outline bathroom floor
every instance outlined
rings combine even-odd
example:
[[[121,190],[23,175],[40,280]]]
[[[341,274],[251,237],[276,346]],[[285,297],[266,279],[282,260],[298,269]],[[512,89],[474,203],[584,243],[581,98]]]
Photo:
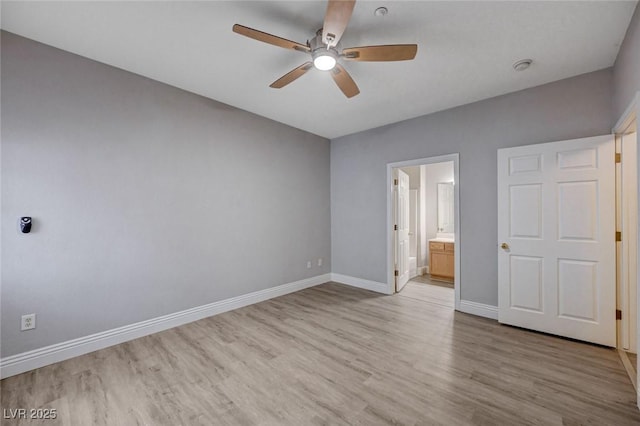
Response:
[[[416,281],[414,282],[425,284],[453,289],[455,285],[451,282],[452,283],[436,280],[432,280],[428,274],[426,275],[419,275],[411,279],[411,281]]]
[[[454,309],[454,291],[453,284],[432,280],[427,275],[413,277],[398,294],[401,296],[419,300],[426,302],[448,307]]]

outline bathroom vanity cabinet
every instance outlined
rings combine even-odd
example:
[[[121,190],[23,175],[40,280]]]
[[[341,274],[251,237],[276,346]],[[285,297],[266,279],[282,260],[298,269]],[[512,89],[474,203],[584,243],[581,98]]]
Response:
[[[455,243],[453,242],[441,241],[435,240],[429,240],[429,271],[431,279],[452,282],[454,281],[455,259],[454,251]]]

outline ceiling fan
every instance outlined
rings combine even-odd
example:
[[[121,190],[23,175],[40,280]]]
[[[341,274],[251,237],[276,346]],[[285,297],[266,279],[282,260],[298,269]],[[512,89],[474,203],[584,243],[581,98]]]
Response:
[[[338,59],[353,61],[401,61],[414,59],[417,52],[417,44],[384,45],[357,47],[341,49],[339,42],[351,17],[356,0],[329,0],[322,29],[318,30],[315,37],[303,44],[237,24],[233,25],[233,31],[244,36],[260,41],[287,49],[291,49],[311,55],[312,61],[308,61],[289,72],[271,84],[271,88],[281,88],[296,80],[314,67],[319,70],[329,71],[334,81],[348,99],[360,93],[359,88],[349,74],[338,61]]]

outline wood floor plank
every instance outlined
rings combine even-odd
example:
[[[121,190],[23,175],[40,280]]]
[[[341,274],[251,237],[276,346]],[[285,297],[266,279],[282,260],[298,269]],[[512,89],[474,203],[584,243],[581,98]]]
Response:
[[[2,424],[103,425],[363,425],[394,424],[417,425],[640,425],[640,413],[635,404],[635,393],[615,350],[501,325],[494,321],[456,312],[441,301],[451,289],[437,288],[436,300],[424,300],[422,289],[408,295],[385,296],[333,283],[328,283],[125,343],[0,381],[1,408],[56,408],[59,418],[50,422],[3,419]]]
[[[404,287],[399,294],[400,296],[412,298],[449,307],[452,309],[454,308],[454,289],[453,284],[439,282],[431,280],[426,276],[418,276],[411,279]]]

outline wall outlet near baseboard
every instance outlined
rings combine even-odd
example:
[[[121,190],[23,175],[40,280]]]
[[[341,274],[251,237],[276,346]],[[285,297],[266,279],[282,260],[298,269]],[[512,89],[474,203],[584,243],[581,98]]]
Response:
[[[323,264],[323,258],[318,258],[317,263],[318,266],[322,266]]]
[[[309,259],[309,261],[307,261],[307,269],[311,269],[312,265],[312,263]]]
[[[36,315],[37,314],[33,313],[32,314],[22,315],[21,320],[21,331],[24,331],[37,328],[36,327]]]

